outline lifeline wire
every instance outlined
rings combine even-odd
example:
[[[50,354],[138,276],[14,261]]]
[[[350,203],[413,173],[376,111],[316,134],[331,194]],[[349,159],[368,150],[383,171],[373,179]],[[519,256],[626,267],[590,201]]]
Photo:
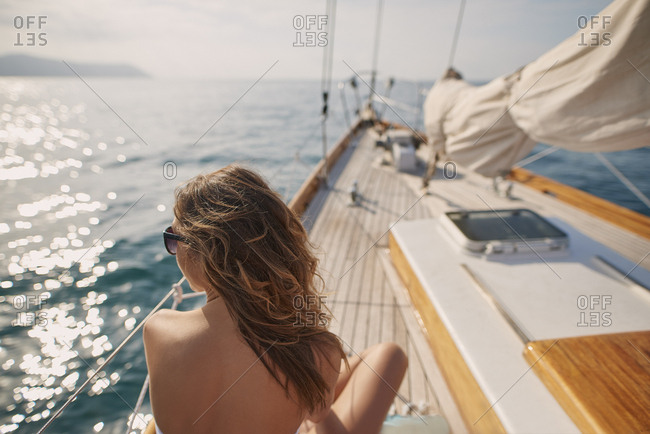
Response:
[[[54,421],[59,416],[81,392],[104,368],[117,354],[125,345],[142,327],[145,323],[176,291],[175,285],[169,292],[138,325],[120,344],[111,354],[104,363],[101,364],[89,378],[80,386],[77,389],[64,404],[46,423],[37,433],[40,434],[44,432]],[[185,279],[184,276],[177,284],[181,284]]]
[[[461,3],[458,16],[453,40],[448,63],[448,68],[452,67],[453,62],[455,55],[457,47],[457,43],[459,38],[460,30],[462,22],[464,11],[466,0],[461,0]]]

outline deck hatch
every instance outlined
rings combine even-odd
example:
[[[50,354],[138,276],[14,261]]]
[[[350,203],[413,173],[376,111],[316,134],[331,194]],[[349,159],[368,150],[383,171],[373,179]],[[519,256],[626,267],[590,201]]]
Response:
[[[528,252],[532,249],[546,251],[565,250],[569,244],[567,234],[536,213],[528,209],[499,209],[501,210],[455,211],[445,213],[442,220],[443,225],[460,246],[472,252],[491,254]]]

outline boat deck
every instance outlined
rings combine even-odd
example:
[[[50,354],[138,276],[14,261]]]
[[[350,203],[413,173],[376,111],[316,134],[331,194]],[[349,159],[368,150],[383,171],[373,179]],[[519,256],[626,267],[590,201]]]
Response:
[[[399,391],[401,398],[395,399],[395,410],[398,415],[440,413],[439,399],[449,422],[462,423],[449,396],[443,396],[445,387],[407,294],[390,262],[387,252],[388,229],[392,223],[401,220],[429,218],[431,214],[418,195],[405,183],[403,177],[390,166],[381,163],[391,155],[376,147],[372,134],[367,133],[354,138],[335,165],[329,176],[330,187],[320,189],[303,215],[303,220],[321,260],[320,268],[328,293],[326,303],[334,317],[331,328],[342,340],[346,351],[351,355],[379,342],[394,341],[404,348],[409,359],[409,369]],[[356,179],[360,198],[357,205],[352,205],[349,189]]]
[[[543,215],[564,219],[589,237],[608,246],[640,267],[649,268],[650,241],[528,187],[515,183],[511,199],[500,197],[493,191],[491,180],[459,170],[452,182],[444,178],[440,169],[426,192],[421,189],[421,173],[404,173],[394,170],[389,153],[375,146],[375,136],[372,130],[362,130],[351,141],[329,173],[329,188],[320,187],[302,216],[321,260],[320,268],[328,293],[325,303],[333,313],[332,331],[338,334],[351,355],[381,341],[395,341],[404,348],[409,358],[409,369],[395,401],[395,409],[398,414],[443,412],[453,432],[461,432],[467,429],[439,371],[420,319],[387,254],[389,228],[394,222],[435,217],[446,211],[461,208],[484,209],[504,207],[522,207],[532,209]],[[361,200],[352,206],[349,190],[356,179]],[[425,170],[421,154],[417,172]],[[405,403],[415,404],[411,410]]]

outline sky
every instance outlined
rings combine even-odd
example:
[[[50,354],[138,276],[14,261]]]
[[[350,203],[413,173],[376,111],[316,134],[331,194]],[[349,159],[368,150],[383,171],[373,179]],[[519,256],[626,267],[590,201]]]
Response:
[[[154,77],[169,78],[228,79],[257,79],[268,70],[267,77],[274,79],[321,79],[324,48],[308,44],[309,38],[327,41],[334,49],[333,78],[348,78],[356,72],[371,70],[378,0],[338,0],[335,15],[326,15],[326,0],[237,0],[223,1],[185,0],[55,0],[0,0],[0,54],[26,54],[71,62],[127,63],[137,67]],[[488,80],[515,70],[538,57],[577,31],[579,17],[596,15],[610,2],[602,0],[467,0],[454,65],[469,80]],[[446,69],[461,0],[384,0],[379,46],[378,67],[380,75],[397,77],[402,80],[434,80]],[[29,33],[36,33],[36,46],[16,46],[18,36],[25,45]],[[46,17],[40,29],[37,22],[27,27],[27,16]],[[318,27],[319,16],[326,16],[328,27]],[[307,28],[308,15],[316,17],[314,24]]]

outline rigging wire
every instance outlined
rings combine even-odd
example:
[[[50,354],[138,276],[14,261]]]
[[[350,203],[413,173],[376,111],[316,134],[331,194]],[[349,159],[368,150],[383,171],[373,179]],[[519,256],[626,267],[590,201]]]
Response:
[[[466,0],[461,0],[451,47],[447,68],[448,71],[451,67],[452,68],[457,48],[458,41],[463,18]],[[422,177],[422,184],[425,188],[429,185],[429,181],[435,172],[437,162],[441,156],[439,151],[436,151],[430,146],[430,156],[427,162],[427,169],[425,173]]]
[[[453,39],[448,64],[448,68],[452,67],[457,47],[457,43],[459,38],[460,30],[462,22],[466,0],[461,0],[461,4],[459,10]]]
[[[650,208],[650,199],[646,196],[626,177],[606,158],[599,152],[594,153],[594,154],[600,162],[630,190],[646,207]]]
[[[632,193],[647,207],[650,208],[650,199],[642,192],[626,177],[605,157],[599,152],[593,153],[599,161]],[[458,41],[463,18],[466,0],[461,0],[458,16],[448,63],[448,68],[452,67],[455,56]],[[560,149],[554,146],[544,150],[521,161],[513,167],[522,167],[553,153]]]
[[[516,168],[521,168],[538,160],[561,149],[555,146],[551,146],[518,162],[518,163],[513,166]]]
[[[133,425],[147,393],[149,389],[150,376],[147,374],[139,395],[128,424],[126,434],[130,434],[132,431]],[[170,310],[176,310],[179,304],[185,299],[203,295],[200,293],[195,293],[183,294],[181,283],[185,280],[184,276],[177,284],[173,285],[172,290],[175,290],[174,299]]]
[[[352,125],[349,116],[348,108],[344,88],[346,83],[342,82],[338,82],[338,86],[340,93],[340,97],[343,109],[343,112],[344,116],[348,129],[350,129]]]
[[[323,167],[323,173],[321,174],[325,186],[327,186],[327,174],[328,170],[327,153],[327,134],[326,125],[328,117],[328,103],[332,77],[333,63],[333,53],[335,29],[336,5],[336,0],[327,0],[326,9],[326,14],[328,18],[328,40],[323,52],[323,62],[321,84],[321,88],[323,103],[321,116],[322,136],[323,158],[325,163]]]
[[[333,61],[333,55],[336,6],[336,0],[327,0],[326,7],[326,16],[328,17],[327,26],[328,31],[327,36],[327,45],[324,47],[321,79],[321,92],[330,92],[331,84]]]
[[[421,92],[423,89],[419,83],[416,84],[417,91],[416,89],[417,95],[417,101],[416,105],[417,109],[415,116],[414,125],[417,129],[420,125],[420,119],[422,115],[423,110],[423,106],[426,93]]]
[[[374,91],[375,87],[378,59],[380,40],[381,27],[383,11],[384,0],[378,0],[375,34],[372,67],[371,85],[371,89],[370,98],[372,98],[372,91]]]
[[[185,280],[184,276],[177,284],[175,284],[169,292],[152,310],[133,330],[119,345],[110,355],[93,373],[68,399],[63,405],[45,424],[37,433],[40,434],[44,432],[54,421],[70,404],[81,392],[97,375],[103,371],[105,366],[117,355],[126,344],[143,326],[150,317],[158,310],[159,310],[166,301],[177,292],[177,287]]]
[[[150,376],[147,374],[139,395],[136,404],[134,408],[128,424],[126,434],[132,433],[133,429],[133,425],[149,388]]]
[[[301,145],[297,147],[293,155],[291,163],[282,167],[282,168],[289,167],[293,167],[293,173],[290,177],[286,179],[284,183],[282,196],[287,204],[290,202],[289,192],[290,190],[291,181],[297,179],[297,163],[301,163],[304,167],[305,166],[310,172],[312,168],[309,166],[302,160],[300,152],[306,145],[310,143],[310,140],[315,134],[318,130],[318,127],[311,136]]]
[[[317,124],[315,128],[312,131],[307,138],[297,145],[293,151],[294,159],[295,161],[295,156],[299,157],[301,152],[309,145],[321,126]],[[289,166],[285,164],[284,165],[280,165],[276,171],[271,174],[268,178],[270,182],[273,182],[277,176],[285,170]]]
[[[389,98],[391,92],[394,84],[395,82],[394,78],[390,77],[389,77],[386,83],[385,94],[386,97]],[[380,120],[383,116],[387,107],[386,105],[385,105],[382,111],[378,116]]]
[[[396,100],[390,98],[385,95],[375,94],[373,97],[373,101],[377,101],[378,103],[382,104],[386,107],[390,106],[396,108],[413,113],[418,113],[418,106],[412,106],[406,103]]]
[[[599,161],[632,193],[647,207],[650,208],[650,199],[642,192],[626,177],[604,156],[599,152],[595,152],[594,154]],[[522,160],[513,167],[520,168],[559,150],[561,148],[553,146]]]
[[[358,87],[356,80],[354,76],[352,76],[349,83],[353,90],[355,97],[356,104],[355,115],[358,116],[361,114],[361,107],[362,105]]]

